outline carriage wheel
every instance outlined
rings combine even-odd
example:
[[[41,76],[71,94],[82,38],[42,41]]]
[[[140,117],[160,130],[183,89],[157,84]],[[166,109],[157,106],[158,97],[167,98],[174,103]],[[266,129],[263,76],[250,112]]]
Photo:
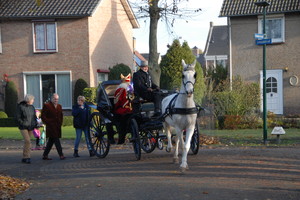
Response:
[[[163,150],[164,144],[163,139],[159,137],[157,140],[157,148],[161,150]]]
[[[104,131],[105,125],[102,119],[101,118],[100,114],[101,113],[95,112],[91,114],[90,121],[90,130],[91,143],[92,147],[96,154],[98,158],[105,158],[109,152],[110,146],[109,140],[107,138],[107,133],[108,132]]]
[[[140,132],[141,138],[141,147],[146,153],[150,153],[155,150],[156,144],[156,139],[154,135],[151,131],[142,131]]]
[[[132,135],[133,138],[131,139],[133,146],[134,152],[137,160],[140,160],[141,158],[141,146],[139,132],[137,123],[135,119],[133,117],[130,121],[130,131]]]
[[[192,136],[191,142],[191,146],[190,149],[191,149],[193,154],[196,155],[198,152],[200,144],[200,136],[199,131],[198,122],[196,121],[194,132]]]

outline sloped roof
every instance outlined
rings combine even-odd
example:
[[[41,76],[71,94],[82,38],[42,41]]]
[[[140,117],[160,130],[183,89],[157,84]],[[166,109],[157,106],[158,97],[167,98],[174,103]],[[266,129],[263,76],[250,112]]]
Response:
[[[35,0],[0,0],[0,18],[36,18],[45,17],[49,18],[56,17],[80,17],[91,16],[93,12],[97,6],[102,0],[40,0],[41,4],[38,6]]]
[[[255,15],[262,14],[263,10],[263,8],[255,5],[255,2],[259,2],[264,0],[224,0],[223,3],[220,13],[220,17],[240,16],[251,15]],[[266,0],[266,1],[271,4],[265,8],[267,8],[267,13],[270,14],[293,12],[300,12],[300,0]]]
[[[207,43],[205,49],[205,54],[206,56],[213,55],[228,55],[228,44],[229,46],[228,39],[228,26],[226,25],[224,26],[211,26],[208,37]]]

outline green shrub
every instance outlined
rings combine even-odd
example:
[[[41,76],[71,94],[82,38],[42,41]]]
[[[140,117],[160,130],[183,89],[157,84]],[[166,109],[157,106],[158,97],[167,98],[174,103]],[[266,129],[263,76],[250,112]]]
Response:
[[[0,111],[0,118],[8,118],[7,114],[3,111]]]
[[[14,117],[15,113],[16,113],[18,97],[17,90],[15,85],[14,82],[10,81],[8,81],[6,86],[5,89],[5,111],[9,118],[10,117]]]
[[[110,67],[110,71],[108,75],[108,80],[120,80],[120,75],[123,74],[124,76],[128,76],[126,75],[131,74],[131,68],[130,70],[129,66],[126,65],[122,63],[116,65],[111,68]]]
[[[16,127],[18,126],[14,117],[10,117],[6,118],[0,118],[0,127]]]
[[[77,101],[77,97],[81,95],[83,95],[83,90],[88,87],[88,85],[86,81],[83,79],[81,78],[77,80],[74,87],[74,105]]]
[[[73,116],[64,116],[63,119],[63,125],[61,126],[73,126]]]
[[[97,92],[97,88],[95,87],[89,87],[91,88],[86,88],[83,90],[83,94],[85,97],[87,102],[91,102],[95,104],[96,104]]]

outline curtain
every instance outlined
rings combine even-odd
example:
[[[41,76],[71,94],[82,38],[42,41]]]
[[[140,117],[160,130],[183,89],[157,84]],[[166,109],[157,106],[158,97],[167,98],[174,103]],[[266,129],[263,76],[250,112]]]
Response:
[[[70,79],[70,75],[68,74],[57,74],[57,90],[56,90],[59,96],[59,101],[62,106],[62,107],[66,108],[67,107],[71,108],[71,90]]]
[[[34,102],[34,104],[33,104],[35,108],[39,108],[40,109],[42,107],[41,102],[41,98],[40,83],[40,79],[39,75],[26,75],[26,88],[27,94],[30,94],[34,96],[35,97]]]
[[[35,45],[37,50],[45,50],[45,35],[44,24],[35,24],[35,38],[36,36],[35,40],[36,44]]]
[[[48,23],[47,25],[46,23],[47,29],[47,49],[50,50],[55,50],[56,48],[56,37],[55,24],[53,23]]]

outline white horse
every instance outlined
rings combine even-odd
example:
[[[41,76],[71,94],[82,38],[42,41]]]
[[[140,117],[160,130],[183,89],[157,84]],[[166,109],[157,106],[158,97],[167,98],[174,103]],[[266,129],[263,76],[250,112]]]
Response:
[[[191,139],[194,132],[195,125],[197,117],[197,109],[193,98],[194,86],[196,79],[196,72],[195,70],[196,60],[191,64],[186,64],[184,60],[182,60],[183,71],[182,74],[182,81],[180,91],[179,93],[173,94],[163,99],[162,104],[162,111],[165,112],[165,116],[164,129],[167,135],[168,143],[166,151],[170,152],[172,148],[171,134],[171,130],[174,128],[176,132],[175,146],[175,150],[173,159],[174,163],[179,163],[178,155],[178,151],[179,141],[181,142],[182,148],[182,161],[180,167],[181,171],[183,172],[188,169],[187,159],[187,155],[190,148]],[[185,140],[184,142],[183,135],[184,129],[186,132]]]

